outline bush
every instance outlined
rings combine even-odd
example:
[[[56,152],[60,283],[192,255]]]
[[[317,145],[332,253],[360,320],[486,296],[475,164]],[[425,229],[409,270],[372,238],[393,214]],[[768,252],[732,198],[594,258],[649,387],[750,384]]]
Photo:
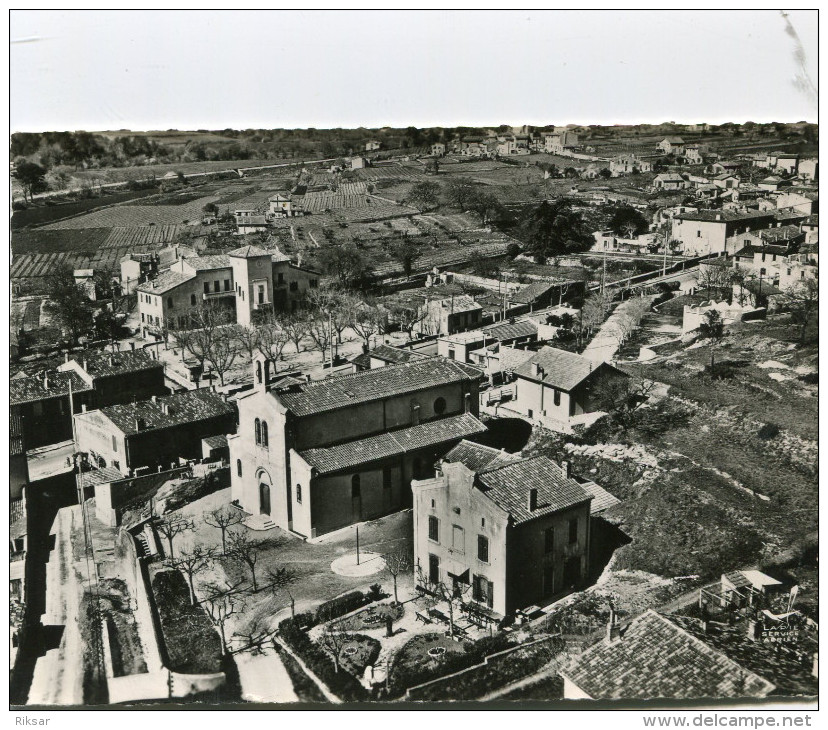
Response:
[[[818,385],[818,373],[810,373],[803,375],[799,376],[798,379],[806,384],[811,385]]]
[[[779,427],[775,424],[771,423],[766,423],[758,431],[757,435],[760,439],[767,440],[774,438],[778,435],[780,431]]]
[[[299,628],[295,619],[289,618],[279,623],[279,633],[282,639],[333,692],[345,701],[365,701],[368,697],[368,693],[355,677],[342,668],[337,673],[332,659],[324,650],[310,640],[306,633]]]
[[[199,606],[191,606],[189,589],[182,574],[176,570],[166,570],[156,573],[152,580],[152,588],[166,647],[170,670],[186,673],[213,673],[221,670],[222,650],[220,639],[204,610]]]
[[[385,597],[386,594],[384,592],[381,585],[377,583],[370,585],[369,588],[368,597],[370,601],[378,601]]]
[[[520,246],[516,243],[509,243],[506,249],[506,253],[509,257],[513,259],[518,256],[521,252]]]
[[[323,603],[317,608],[316,615],[316,623],[323,623],[340,617],[365,605],[375,599],[368,597],[360,591],[353,591]]]

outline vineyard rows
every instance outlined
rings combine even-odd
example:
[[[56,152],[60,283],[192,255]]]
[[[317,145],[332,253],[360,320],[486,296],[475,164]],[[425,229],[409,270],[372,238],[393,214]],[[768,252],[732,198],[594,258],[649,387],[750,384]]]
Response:
[[[130,227],[146,226],[151,224],[164,225],[183,224],[187,222],[199,222],[203,216],[203,206],[207,203],[216,201],[218,196],[210,195],[182,205],[159,205],[155,206],[135,205],[120,205],[96,211],[42,227],[47,230],[68,229]]]
[[[164,225],[131,227],[114,227],[105,241],[101,244],[101,248],[119,248],[139,246],[159,247],[171,242],[180,234],[186,232],[191,232],[196,235],[203,235],[211,231],[211,227],[203,226],[188,226],[177,224]]]
[[[103,269],[115,271],[119,269],[120,259],[129,253],[140,253],[152,250],[152,246],[140,245],[133,245],[115,248],[101,248],[94,252],[67,252],[14,255],[10,269],[10,275],[12,279],[34,277],[42,277],[50,275],[59,265],[67,265],[74,269]]]

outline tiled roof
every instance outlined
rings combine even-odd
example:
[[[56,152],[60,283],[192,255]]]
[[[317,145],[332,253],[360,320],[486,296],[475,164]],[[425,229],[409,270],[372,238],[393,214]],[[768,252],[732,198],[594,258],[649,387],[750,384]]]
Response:
[[[232,265],[228,255],[208,255],[204,256],[199,256],[186,259],[186,264],[197,271],[213,270],[215,269],[230,268]]]
[[[482,309],[481,305],[477,302],[469,295],[458,295],[460,296],[449,297],[433,300],[429,303],[439,303],[442,308],[447,309],[454,313],[470,311],[474,311]]]
[[[80,487],[87,487],[99,484],[105,484],[121,480],[125,477],[119,470],[112,467],[96,468],[89,470],[76,475],[76,484]]]
[[[520,454],[511,454],[498,449],[469,441],[463,440],[448,452],[444,458],[449,462],[461,462],[471,471],[479,472],[487,468],[498,466],[521,459]]]
[[[48,376],[48,388],[44,382],[43,374],[10,379],[10,404],[14,405],[59,397],[69,396],[69,385],[71,381],[73,393],[87,392],[93,390],[78,374],[53,371],[49,371]]]
[[[809,226],[818,226],[818,214],[812,214],[807,217],[802,223]]]
[[[181,273],[176,271],[168,270],[161,273],[154,279],[147,282],[143,283],[136,287],[137,291],[158,295],[166,293],[182,284],[195,278],[195,273]]]
[[[746,245],[734,254],[735,257],[752,258],[756,255],[764,253],[767,255],[779,255],[786,256],[789,252],[787,246],[769,245],[764,246],[756,245]]]
[[[576,478],[581,487],[590,494],[592,495],[593,499],[591,503],[591,514],[598,514],[622,502],[619,499],[591,480],[584,480]]]
[[[202,440],[208,447],[212,449],[227,448],[228,444],[226,435],[218,435],[214,436],[208,437]]]
[[[804,237],[804,234],[797,225],[786,225],[776,228],[765,229],[754,232],[762,239],[768,241],[790,240],[799,237]]]
[[[673,615],[667,617],[670,622],[710,647],[712,651],[718,651],[754,677],[759,677],[775,686],[773,695],[796,696],[808,695],[815,696],[818,692],[818,680],[812,674],[812,661],[802,661],[801,653],[810,659],[818,648],[816,631],[800,630],[800,641],[793,645],[761,643],[749,639],[744,621],[738,622],[733,625],[711,621],[706,632],[702,629],[700,620],[689,617]]]
[[[655,180],[660,180],[670,182],[685,182],[684,178],[680,175],[671,173],[661,173],[655,177]]]
[[[506,464],[487,468],[478,474],[478,486],[487,497],[510,514],[515,524],[521,523],[584,503],[592,499],[592,495],[588,492],[573,479],[564,477],[560,467],[545,456],[537,456]],[[528,501],[530,487],[538,490],[536,510],[529,511]]]
[[[545,346],[514,371],[516,375],[532,380],[550,385],[565,391],[570,391],[588,377],[597,367],[587,358],[567,351]],[[537,376],[532,372],[535,364],[540,365],[541,371]]]
[[[772,213],[752,211],[748,212],[707,210],[697,211],[698,212],[682,213],[673,216],[678,219],[693,221],[722,222],[748,220],[760,218],[772,218]]]
[[[221,395],[205,390],[194,390],[157,398],[155,401],[147,400],[129,404],[120,404],[89,412],[89,416],[98,412],[125,434],[133,434],[146,431],[173,427],[188,423],[202,421],[221,416],[227,416],[233,413],[233,407],[226,403]],[[141,417],[144,421],[144,427],[138,430],[136,421]],[[162,409],[162,404],[169,405],[170,413],[164,413]],[[78,418],[83,418],[86,414],[80,414]]]
[[[389,432],[329,447],[310,449],[299,453],[303,459],[320,473],[329,473],[353,468],[360,465],[400,455],[428,447],[461,439],[486,432],[486,427],[472,414],[466,413],[460,415],[428,422],[393,432]]]
[[[680,137],[666,137],[661,141],[666,141],[672,144],[684,144],[684,140]]]
[[[251,245],[246,245],[229,252],[228,256],[240,258],[246,258],[267,256],[269,254],[262,249]],[[243,223],[247,221],[239,221]]]
[[[370,359],[371,357],[393,363],[404,363],[415,360],[430,359],[431,356],[415,351],[383,344],[381,344],[367,354]]]
[[[530,304],[535,302],[539,297],[558,285],[552,282],[538,281],[534,281],[510,297],[511,301],[515,303],[519,303]]]
[[[744,282],[743,287],[753,293],[768,296],[782,295],[782,291],[767,281],[761,280],[748,279]]]
[[[741,666],[655,611],[649,610],[632,622],[620,638],[608,644],[602,641],[589,648],[569,665],[562,674],[593,699],[657,699],[661,698],[692,699],[747,697],[766,697],[774,688],[773,684]]]
[[[163,369],[163,363],[150,357],[147,351],[143,349],[138,349],[134,351],[129,350],[113,352],[90,350],[73,354],[70,359],[79,363],[86,373],[93,378],[127,374],[146,370]],[[66,368],[65,363],[60,369]]]
[[[425,360],[404,363],[394,367],[380,368],[308,383],[296,392],[280,394],[274,397],[297,416],[305,416],[351,406],[357,404],[417,391],[453,382],[482,378],[481,370],[443,358],[436,357]]]
[[[525,363],[534,357],[534,352],[510,347],[502,346],[499,350],[499,369],[505,372],[513,372]]]

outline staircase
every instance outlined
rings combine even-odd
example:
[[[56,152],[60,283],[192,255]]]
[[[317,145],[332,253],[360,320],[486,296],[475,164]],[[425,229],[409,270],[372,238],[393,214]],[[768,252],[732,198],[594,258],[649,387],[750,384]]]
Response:
[[[148,540],[146,534],[142,531],[135,536],[138,552],[138,557],[149,557],[151,554],[151,552]]]
[[[269,515],[259,514],[255,515],[250,515],[241,523],[252,530],[259,531],[264,531],[276,528],[276,526]]]

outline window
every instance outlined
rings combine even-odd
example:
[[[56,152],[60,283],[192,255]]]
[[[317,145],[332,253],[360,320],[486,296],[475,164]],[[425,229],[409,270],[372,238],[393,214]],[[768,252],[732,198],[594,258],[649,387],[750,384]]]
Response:
[[[528,418],[532,419],[533,417],[533,409],[527,409],[527,414]]]
[[[544,552],[548,554],[553,551],[554,547],[554,528],[550,527],[544,530]]]
[[[561,393],[558,389],[553,389],[553,401],[555,406],[560,406],[561,402]]]
[[[262,446],[267,449],[269,445],[268,434],[268,424],[263,421],[261,425],[261,430]]]
[[[284,283],[284,273],[278,273],[278,283],[279,285],[283,285]]]
[[[437,415],[441,415],[445,413],[446,409],[446,400],[442,397],[438,397],[434,402],[434,411]]]
[[[289,288],[291,292],[295,292],[298,291],[298,283],[297,281],[294,281],[290,282]]]
[[[224,291],[230,291],[230,281],[229,279],[225,279],[224,282]]]
[[[237,476],[241,478],[243,474],[242,463],[240,459],[237,459],[236,465],[237,467]]]
[[[209,286],[209,282],[204,281],[204,293],[209,293],[210,289]]]
[[[262,365],[260,361],[259,360],[256,364],[256,380],[258,384],[262,384]]]
[[[766,268],[762,267],[761,269],[760,267],[760,276],[762,276],[766,275]]]
[[[214,286],[213,291],[215,292],[219,292],[220,290],[220,282],[219,280],[215,280],[214,282]]]
[[[156,316],[155,319],[155,324],[156,326],[160,326],[160,320],[158,316]]]
[[[194,306],[195,306],[197,301],[196,294],[191,294],[190,299],[191,305]]]
[[[143,322],[145,321],[145,317],[144,313],[141,313],[141,321]]]
[[[453,349],[449,349],[448,352],[448,357],[451,361],[456,359],[455,350]]]
[[[435,507],[435,501],[433,498],[431,501],[431,508],[434,509]]]
[[[116,452],[118,451],[117,444],[116,436],[112,434],[111,440],[112,438],[112,449],[115,453]]]
[[[255,433],[255,441],[256,445],[261,445],[261,422],[259,418],[256,418],[254,423]]]
[[[578,540],[578,518],[574,518],[569,520],[569,543],[572,544],[576,543]]]
[[[258,298],[258,304],[263,304],[265,299],[265,290],[263,285],[259,285],[257,290]]]
[[[429,583],[436,584],[440,582],[440,573],[439,566],[440,564],[439,557],[435,555],[429,554],[429,566],[428,579]]]
[[[464,532],[463,528],[457,525],[452,525],[452,549],[457,552],[463,554],[464,552]]]
[[[484,527],[484,529],[486,525],[486,521],[485,518],[481,518],[481,527]]]
[[[296,499],[297,503],[301,503],[302,501],[302,485],[298,483],[296,485]]]
[[[174,300],[172,297],[168,297],[167,304],[168,308],[174,308]]]
[[[697,238],[700,238],[701,236],[701,230],[698,230],[697,233]]]
[[[361,478],[359,474],[355,474],[351,480],[351,486],[352,498],[357,498],[361,497]]]
[[[475,575],[473,579],[473,596],[474,600],[486,604],[489,608],[493,608],[493,585],[485,576]]]
[[[428,538],[435,542],[439,542],[439,521],[437,517],[433,516],[429,516],[428,521]]]
[[[478,535],[478,560],[485,563],[489,563],[489,541],[487,537],[482,535]]]

